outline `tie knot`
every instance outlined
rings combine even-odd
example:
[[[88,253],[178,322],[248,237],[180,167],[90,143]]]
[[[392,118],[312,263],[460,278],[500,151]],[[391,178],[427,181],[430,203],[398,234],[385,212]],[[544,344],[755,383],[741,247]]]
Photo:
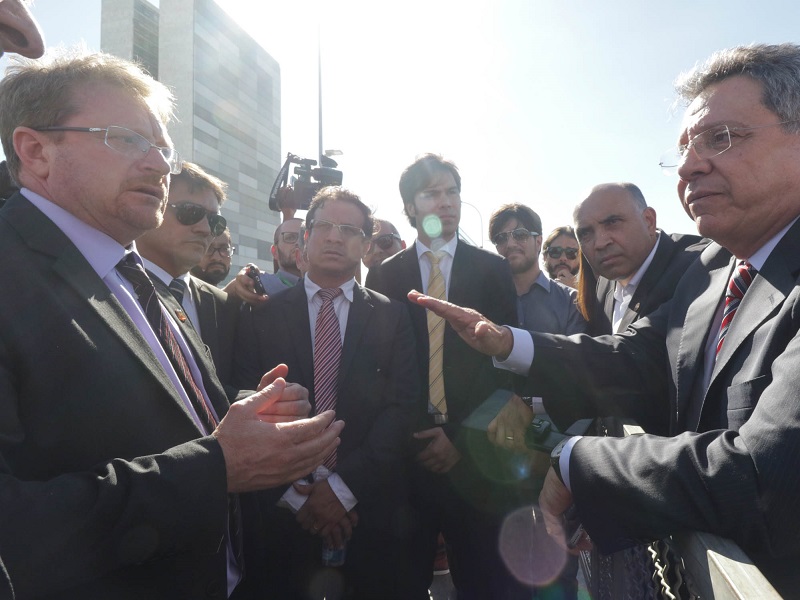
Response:
[[[178,278],[174,278],[169,285],[169,290],[176,299],[180,305],[181,304],[185,294],[186,288],[186,282],[182,279]]]
[[[746,261],[741,261],[737,266],[732,275],[728,287],[727,296],[742,299],[753,280],[755,272],[752,266]]]
[[[438,266],[440,262],[443,257],[443,253],[430,251],[426,251],[426,255],[427,254],[432,265]]]
[[[137,260],[137,256],[131,251],[115,266],[120,274],[132,283],[138,295],[140,286],[152,287],[152,283],[146,273],[141,263]]]
[[[323,302],[327,301],[331,301],[338,296],[342,294],[341,288],[329,288],[321,289],[317,292]]]

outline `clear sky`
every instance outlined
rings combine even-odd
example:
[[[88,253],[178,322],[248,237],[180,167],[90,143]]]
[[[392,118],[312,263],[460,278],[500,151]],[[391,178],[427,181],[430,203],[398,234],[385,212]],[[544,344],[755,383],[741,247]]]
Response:
[[[317,157],[317,27],[321,31],[323,80],[324,147],[344,152],[338,159],[345,182],[382,216],[398,225],[406,241],[415,236],[403,217],[397,183],[401,171],[421,152],[439,152],[459,164],[463,180],[462,199],[478,208],[463,207],[462,226],[473,239],[490,247],[485,231],[490,213],[504,202],[527,203],[542,216],[545,232],[571,221],[572,208],[593,184],[623,180],[638,184],[657,213],[659,226],[670,232],[694,232],[694,226],[678,204],[674,180],[661,174],[657,164],[661,152],[676,141],[682,110],[673,110],[675,77],[720,48],[755,42],[799,42],[796,2],[769,0],[763,2],[682,0],[663,3],[610,0],[406,0],[399,2],[340,0],[293,2],[266,0],[216,0],[282,65],[282,152]],[[85,40],[90,47],[99,48],[100,0],[36,0],[32,9],[43,28],[48,45]]]

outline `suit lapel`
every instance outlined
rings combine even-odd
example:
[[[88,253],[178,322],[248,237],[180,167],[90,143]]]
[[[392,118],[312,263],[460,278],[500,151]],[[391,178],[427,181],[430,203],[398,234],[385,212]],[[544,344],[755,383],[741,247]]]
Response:
[[[622,319],[620,329],[624,330],[642,314],[642,304],[656,285],[668,265],[674,250],[675,242],[667,235],[662,230],[659,234],[658,247],[652,261],[645,272],[636,290]],[[653,309],[648,307],[648,311]]]
[[[213,294],[197,283],[197,280],[191,276],[189,286],[195,306],[197,311],[199,323],[197,325],[202,333],[203,343],[211,348],[219,348],[217,307]]]
[[[361,286],[355,285],[353,292],[353,301],[349,309],[339,374],[339,390],[346,378],[361,340],[363,333],[369,322],[374,308],[369,297]]]

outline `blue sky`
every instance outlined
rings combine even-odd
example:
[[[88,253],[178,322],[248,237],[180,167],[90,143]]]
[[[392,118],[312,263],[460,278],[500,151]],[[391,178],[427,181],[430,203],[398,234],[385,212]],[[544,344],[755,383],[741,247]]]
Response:
[[[462,225],[474,240],[487,244],[485,231],[490,213],[504,202],[525,202],[542,216],[545,232],[571,221],[572,206],[596,183],[625,180],[638,184],[657,213],[659,226],[670,232],[694,232],[694,226],[678,205],[674,179],[662,175],[657,165],[660,154],[676,140],[682,110],[672,110],[674,77],[720,48],[755,42],[799,42],[796,4],[775,0],[765,2],[681,0],[671,2],[518,0],[407,0],[395,3],[354,0],[291,2],[240,0],[217,0],[281,64],[283,152],[317,157],[317,24],[321,23],[325,147],[340,149],[345,182],[382,216],[396,223],[407,241],[414,235],[402,216],[397,184],[400,172],[421,152],[439,152],[458,163],[463,177],[462,199],[478,208],[463,207]],[[85,40],[90,47],[99,48],[100,0],[36,0],[32,10],[43,28],[48,45]]]

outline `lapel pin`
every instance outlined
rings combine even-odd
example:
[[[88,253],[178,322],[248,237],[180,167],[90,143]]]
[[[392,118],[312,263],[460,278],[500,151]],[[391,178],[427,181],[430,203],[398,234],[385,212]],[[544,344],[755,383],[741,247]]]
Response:
[[[180,322],[184,323],[187,319],[187,318],[186,314],[180,309],[175,309],[175,313]]]

